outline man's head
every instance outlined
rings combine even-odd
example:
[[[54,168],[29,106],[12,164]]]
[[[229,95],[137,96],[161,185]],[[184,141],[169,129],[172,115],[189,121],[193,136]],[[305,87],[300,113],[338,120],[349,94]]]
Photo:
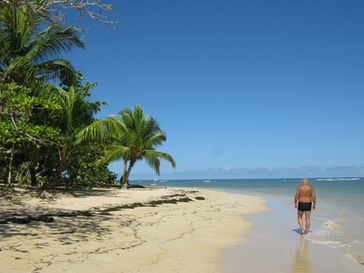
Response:
[[[307,177],[303,178],[302,183],[303,184],[309,184],[309,182],[307,178],[305,178]]]

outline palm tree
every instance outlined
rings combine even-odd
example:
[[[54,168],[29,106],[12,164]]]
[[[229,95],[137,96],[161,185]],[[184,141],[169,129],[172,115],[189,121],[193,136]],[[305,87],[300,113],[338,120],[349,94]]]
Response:
[[[74,26],[62,27],[61,25],[53,23],[49,24],[41,17],[34,14],[26,5],[9,3],[0,5],[0,79],[9,82],[14,81],[18,83],[27,84],[37,82],[58,82],[68,86],[76,82],[77,76],[73,67],[68,61],[60,58],[60,54],[70,50],[75,47],[83,48],[84,44],[79,36],[79,32]]]
[[[77,146],[76,136],[78,131],[80,131],[82,124],[78,116],[84,111],[83,107],[85,103],[85,99],[87,96],[87,90],[77,90],[72,86],[68,91],[62,90],[64,89],[59,89],[56,95],[57,100],[60,105],[61,109],[60,114],[58,118],[58,127],[61,133],[61,142],[57,146],[59,161],[58,165],[56,169],[56,175],[59,176],[66,166],[68,156],[72,153],[73,149]]]
[[[159,175],[160,173],[160,160],[163,159],[171,163],[172,167],[175,168],[176,164],[174,159],[170,154],[157,150],[156,146],[163,144],[166,140],[166,135],[161,129],[155,119],[150,116],[144,114],[143,110],[140,105],[135,105],[134,110],[128,109],[121,111],[118,116],[110,116],[105,120],[100,120],[96,121],[81,131],[78,137],[83,140],[97,140],[105,143],[105,149],[103,157],[97,162],[100,164],[106,164],[116,160],[122,159],[123,163],[123,172],[120,180],[121,188],[127,188],[130,173],[136,162],[144,159],[151,168]]]

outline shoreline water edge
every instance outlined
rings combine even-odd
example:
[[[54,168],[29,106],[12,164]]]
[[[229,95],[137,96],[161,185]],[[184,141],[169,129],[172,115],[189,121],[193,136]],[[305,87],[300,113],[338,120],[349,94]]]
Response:
[[[236,244],[242,239],[251,226],[250,222],[245,220],[245,215],[265,210],[265,203],[260,197],[193,188],[160,188],[158,189],[109,190],[71,195],[55,196],[50,194],[37,198],[28,193],[21,192],[9,199],[1,199],[0,220],[0,235],[1,239],[0,252],[0,272],[9,273],[34,272],[41,273],[76,272],[103,272],[107,273],[134,272],[219,272],[219,258],[226,247]],[[21,219],[27,219],[27,223],[21,223]]]
[[[354,257],[329,244],[323,244],[315,239],[316,229],[305,235],[300,234],[296,221],[295,210],[290,210],[291,204],[285,200],[269,197],[271,196],[262,196],[266,202],[268,209],[262,213],[255,214],[247,216],[246,219],[254,223],[254,227],[249,232],[248,236],[242,239],[239,243],[227,248],[220,259],[221,271],[225,273],[240,273],[244,267],[244,272],[255,273],[267,273],[271,272],[290,273],[364,273],[364,266]]]

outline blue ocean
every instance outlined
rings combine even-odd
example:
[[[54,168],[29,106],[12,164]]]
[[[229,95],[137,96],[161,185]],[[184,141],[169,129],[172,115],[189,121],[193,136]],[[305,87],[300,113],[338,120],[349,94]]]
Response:
[[[317,243],[326,245],[337,248],[346,254],[354,258],[361,263],[364,263],[364,178],[312,178],[308,180],[315,188],[318,200],[317,205],[317,209],[312,215],[312,233],[311,240]],[[243,193],[261,196],[266,199],[276,199],[287,203],[291,203],[293,208],[293,198],[297,185],[301,179],[256,179],[208,180],[152,180],[133,181],[139,184],[172,187],[187,187],[208,188],[231,192]]]

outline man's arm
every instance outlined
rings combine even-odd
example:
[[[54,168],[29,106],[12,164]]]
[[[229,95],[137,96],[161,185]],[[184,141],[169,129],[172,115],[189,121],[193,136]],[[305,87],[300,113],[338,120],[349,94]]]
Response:
[[[314,211],[316,207],[316,200],[317,200],[315,191],[313,187],[312,188],[312,195],[313,207]]]
[[[296,209],[298,205],[299,190],[299,187],[297,187],[296,192],[294,198],[294,205]]]

